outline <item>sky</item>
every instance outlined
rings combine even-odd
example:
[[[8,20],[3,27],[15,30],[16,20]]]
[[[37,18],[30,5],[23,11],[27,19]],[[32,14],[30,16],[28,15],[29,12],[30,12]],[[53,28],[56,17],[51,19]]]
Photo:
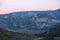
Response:
[[[28,11],[41,10],[51,10],[60,9],[60,5],[58,4],[60,4],[60,0],[0,0],[0,14],[4,14],[17,11]]]

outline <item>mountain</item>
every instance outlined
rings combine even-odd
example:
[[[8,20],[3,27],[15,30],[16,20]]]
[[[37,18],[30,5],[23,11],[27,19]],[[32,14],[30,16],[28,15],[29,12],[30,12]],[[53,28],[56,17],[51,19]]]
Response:
[[[3,29],[10,31],[22,33],[31,35],[38,34],[43,34],[44,33],[49,34],[50,30],[55,28],[56,26],[54,25],[60,24],[60,9],[56,10],[50,11],[28,11],[18,12],[14,12],[7,14],[0,14],[0,28]],[[59,28],[59,27],[58,26],[58,28]]]

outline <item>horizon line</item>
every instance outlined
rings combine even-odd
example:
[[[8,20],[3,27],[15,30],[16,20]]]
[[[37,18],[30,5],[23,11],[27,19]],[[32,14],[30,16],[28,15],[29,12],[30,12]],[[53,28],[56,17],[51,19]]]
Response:
[[[0,13],[1,14],[8,14],[16,12],[27,12],[38,11],[51,11],[60,10],[60,8],[56,9],[52,9],[44,10],[26,10],[16,11],[5,13]]]

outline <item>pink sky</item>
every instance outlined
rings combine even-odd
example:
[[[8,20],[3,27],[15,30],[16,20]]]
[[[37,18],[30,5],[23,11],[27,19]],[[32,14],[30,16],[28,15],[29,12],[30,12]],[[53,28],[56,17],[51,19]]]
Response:
[[[60,9],[60,0],[0,0],[0,14],[11,13],[9,12],[22,11],[27,11],[40,10],[51,10]]]

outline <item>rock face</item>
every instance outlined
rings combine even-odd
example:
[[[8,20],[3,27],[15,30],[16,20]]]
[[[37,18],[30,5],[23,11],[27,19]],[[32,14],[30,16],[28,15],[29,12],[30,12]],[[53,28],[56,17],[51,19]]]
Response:
[[[60,14],[60,12],[55,10],[56,11],[32,11],[28,12],[30,11],[22,12],[15,12],[8,14],[0,15],[0,28],[5,29],[9,31],[13,31],[27,34],[38,34],[47,33],[45,34],[49,33],[49,30],[54,28],[56,24],[60,24],[60,20],[58,18],[54,13],[58,13],[59,15],[60,16],[59,12]],[[55,15],[52,15],[53,14]],[[4,27],[4,25],[5,25],[5,26]]]

